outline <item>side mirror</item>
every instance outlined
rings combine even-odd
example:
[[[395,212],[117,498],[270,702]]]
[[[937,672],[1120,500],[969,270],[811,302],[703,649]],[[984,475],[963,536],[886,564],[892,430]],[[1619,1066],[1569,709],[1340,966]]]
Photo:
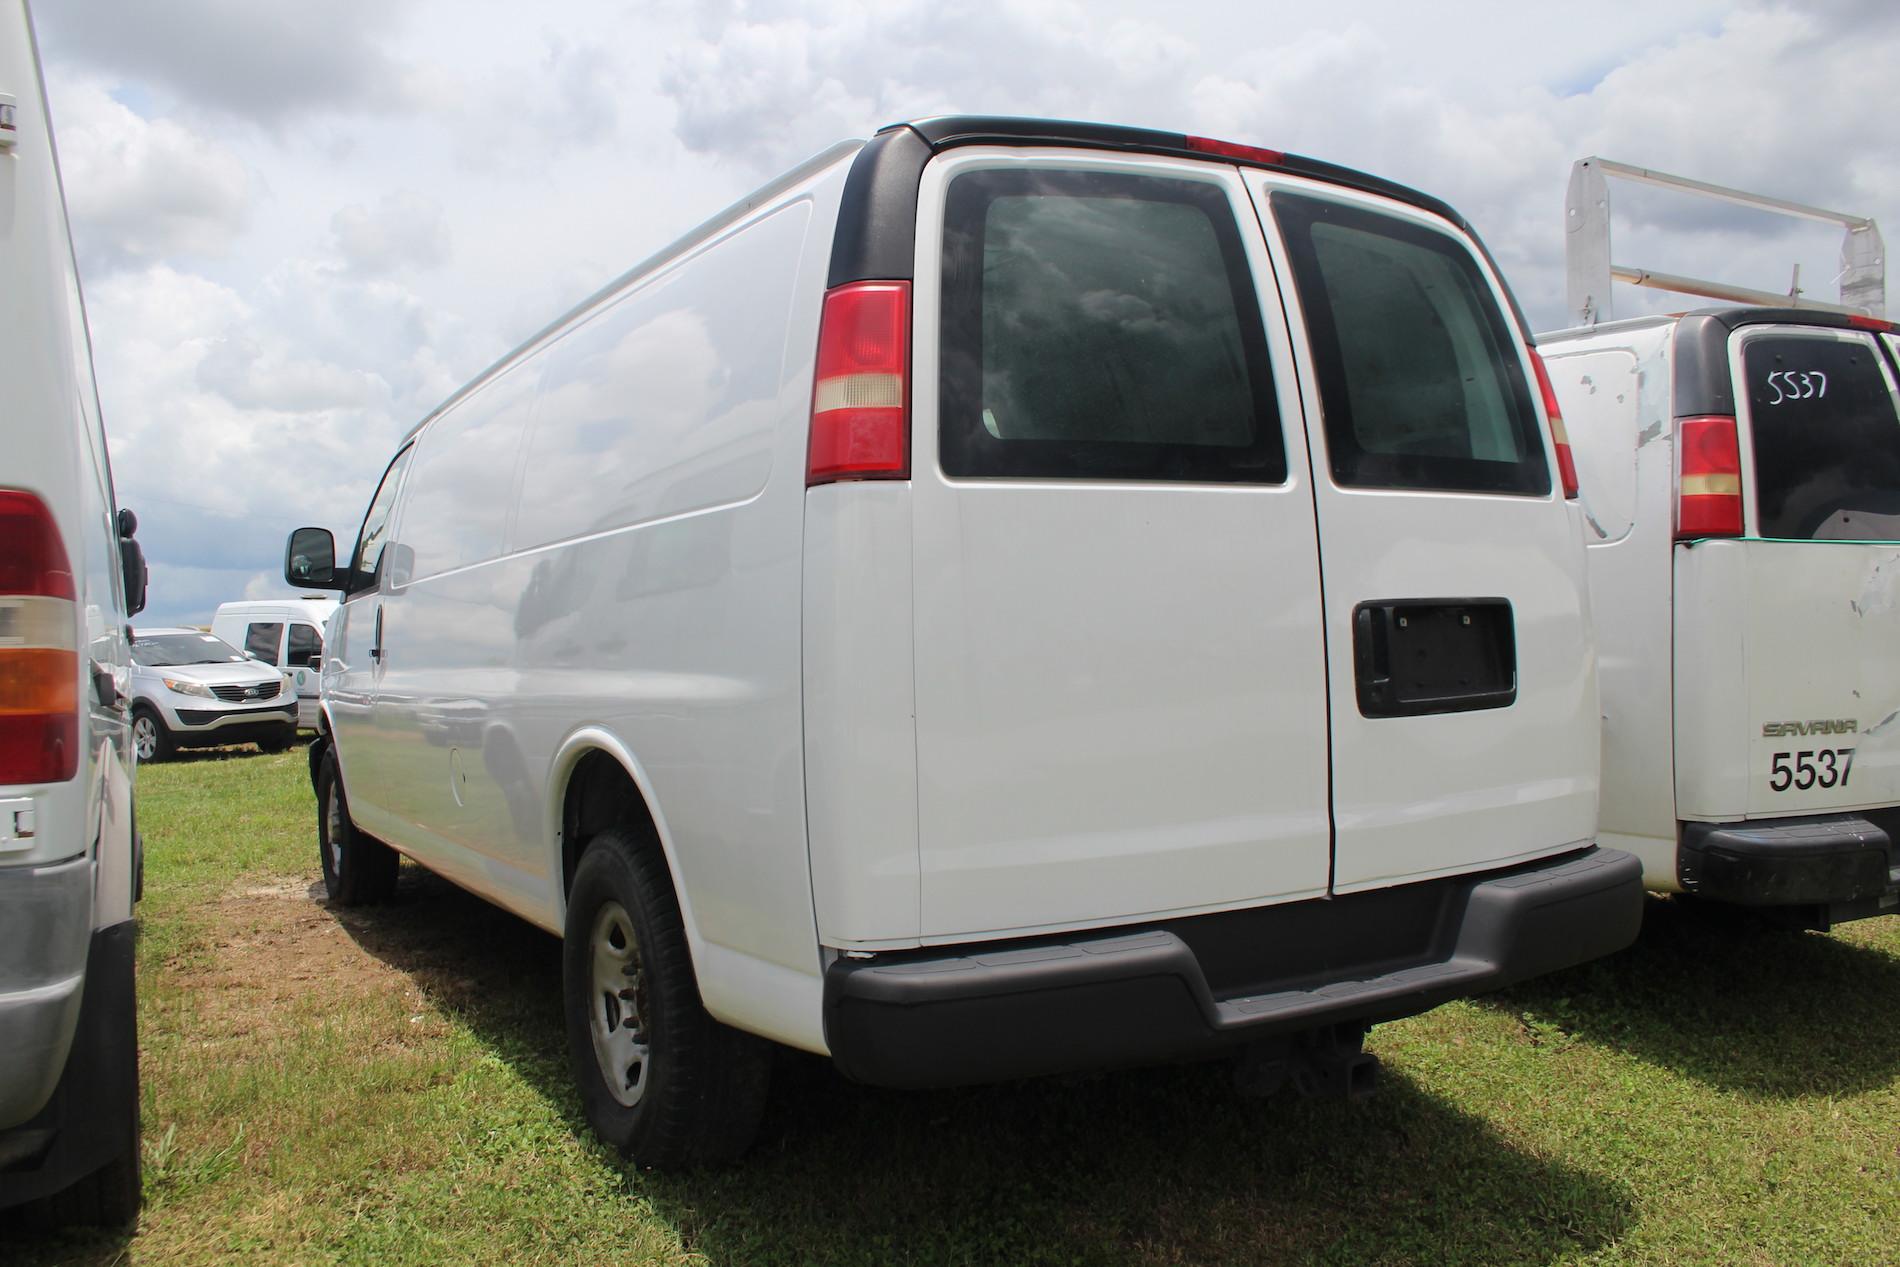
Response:
[[[317,527],[300,527],[292,532],[288,540],[284,565],[284,579],[294,587],[313,589],[334,589],[340,587],[340,581],[336,574],[334,537],[328,529]]]
[[[134,538],[137,526],[137,516],[129,509],[120,509],[117,515],[118,543],[127,616],[139,614],[146,606],[149,575],[142,548]]]
[[[313,673],[320,673],[322,668],[322,657],[313,655],[309,660],[307,666],[308,670]]]

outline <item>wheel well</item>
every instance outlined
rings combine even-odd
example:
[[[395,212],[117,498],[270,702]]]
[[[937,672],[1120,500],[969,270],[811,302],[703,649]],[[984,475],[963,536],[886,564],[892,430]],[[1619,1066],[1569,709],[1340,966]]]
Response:
[[[636,783],[616,758],[597,748],[582,756],[569,778],[564,795],[561,830],[562,890],[564,896],[570,889],[587,841],[597,832],[614,825],[629,831],[641,847],[659,851],[660,843],[652,815]]]

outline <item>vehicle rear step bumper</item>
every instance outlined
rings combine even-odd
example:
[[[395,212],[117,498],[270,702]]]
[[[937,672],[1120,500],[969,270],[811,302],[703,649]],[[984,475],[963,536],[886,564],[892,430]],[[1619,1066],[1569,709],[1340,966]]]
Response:
[[[1900,910],[1900,870],[1890,833],[1868,818],[1850,813],[1725,824],[1683,822],[1678,857],[1678,879],[1684,891],[1707,900],[1750,906],[1807,906],[1857,908],[1873,904],[1869,914],[1885,910]]]
[[[1337,1024],[1368,1024],[1423,1012],[1443,1002],[1600,957],[1629,945],[1640,931],[1643,903],[1641,864],[1626,852],[1592,848],[1513,869],[1345,896],[1170,921],[1103,933],[836,959],[828,971],[825,990],[826,1036],[835,1062],[849,1077],[878,1086],[923,1087],[989,1082],[1067,1070],[1164,1063],[1217,1056],[1265,1038]]]

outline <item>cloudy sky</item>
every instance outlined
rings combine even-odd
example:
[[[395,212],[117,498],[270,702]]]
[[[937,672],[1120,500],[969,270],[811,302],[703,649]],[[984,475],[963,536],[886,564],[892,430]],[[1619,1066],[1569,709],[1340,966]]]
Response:
[[[1181,130],[1306,153],[1397,178],[1447,198],[1477,224],[1539,329],[1565,324],[1561,223],[1570,161],[1590,153],[1876,217],[1900,234],[1900,151],[1888,108],[1900,55],[1900,4],[1885,0],[1495,2],[1487,0],[1139,4],[1116,0],[929,1],[585,0],[33,0],[122,502],[138,510],[154,581],[148,621],[206,621],[219,600],[286,592],[275,578],[287,529],[311,521],[350,534],[397,437],[456,387],[606,279],[813,151],[897,119],[952,111],[1074,117]],[[1614,185],[1618,261],[1785,290],[1795,262],[1810,293],[1832,298],[1840,233]],[[1617,314],[1689,305],[1619,286]]]

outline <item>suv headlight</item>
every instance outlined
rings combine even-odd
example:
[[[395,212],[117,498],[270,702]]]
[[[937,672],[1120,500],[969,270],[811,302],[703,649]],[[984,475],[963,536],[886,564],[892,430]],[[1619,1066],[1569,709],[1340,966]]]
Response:
[[[187,680],[162,679],[164,684],[168,689],[178,693],[207,698],[214,698],[213,693],[209,687],[199,682]]]

